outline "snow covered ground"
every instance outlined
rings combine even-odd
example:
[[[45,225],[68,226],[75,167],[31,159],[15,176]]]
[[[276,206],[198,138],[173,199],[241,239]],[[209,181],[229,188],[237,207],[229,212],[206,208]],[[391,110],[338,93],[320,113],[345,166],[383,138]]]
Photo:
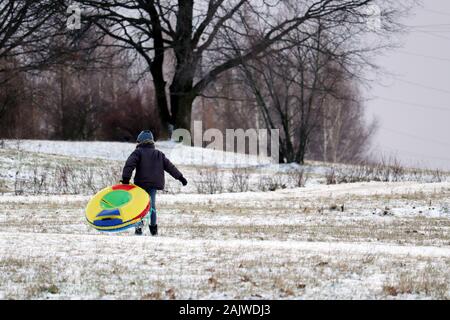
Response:
[[[96,190],[118,182],[121,177],[121,171],[126,159],[136,146],[132,143],[106,142],[81,142],[26,140],[5,140],[0,146],[0,192],[7,193],[53,194],[58,193],[91,194]],[[167,141],[157,142],[157,148],[163,151],[170,160],[180,168],[183,173],[191,183],[181,191],[181,184],[167,175],[166,193],[196,193],[208,186],[209,182],[204,179],[213,179],[217,180],[215,187],[220,192],[233,190],[232,182],[233,168],[243,170],[248,177],[248,190],[260,190],[262,186],[272,184],[283,185],[290,188],[296,185],[295,177],[290,172],[302,170],[308,175],[308,184],[316,184],[323,176],[327,168],[323,166],[310,164],[303,166],[295,164],[287,164],[281,165],[272,163],[266,158],[262,159],[252,156],[186,146]]]
[[[64,195],[16,195],[10,192],[0,195],[0,299],[7,299],[187,299],[191,298],[210,299],[224,298],[240,299],[450,299],[450,182],[430,183],[409,182],[387,183],[379,182],[325,185],[319,179],[303,188],[294,188],[265,192],[258,191],[212,194],[197,194],[194,189],[178,188],[175,194],[157,194],[160,235],[136,237],[131,229],[120,233],[100,233],[89,227],[84,219],[84,208],[90,196],[82,194]],[[28,158],[20,164],[32,168],[35,163],[66,162],[72,166],[120,166],[133,146],[120,143],[123,151],[113,143],[106,143],[28,142],[19,147],[29,150]],[[0,167],[4,183],[9,184],[8,175],[14,174],[18,153],[13,153],[13,142],[6,142],[7,147],[0,152]],[[190,182],[196,178],[197,170],[175,156],[174,161],[187,171]],[[311,171],[318,175],[324,168],[311,166]],[[220,168],[225,174],[231,171],[226,165]]]
[[[5,140],[4,147],[10,149],[20,149],[32,152],[63,155],[67,156],[76,157],[96,158],[100,159],[125,161],[129,155],[136,147],[136,143],[114,142],[83,142],[61,141],[31,140]],[[169,141],[156,142],[156,147],[165,153],[168,158],[178,165],[192,165],[196,166],[209,165],[213,165],[230,168],[231,167],[257,165],[266,165],[272,163],[267,159],[262,159],[251,155],[244,156],[239,154],[195,147],[188,147],[182,144]]]

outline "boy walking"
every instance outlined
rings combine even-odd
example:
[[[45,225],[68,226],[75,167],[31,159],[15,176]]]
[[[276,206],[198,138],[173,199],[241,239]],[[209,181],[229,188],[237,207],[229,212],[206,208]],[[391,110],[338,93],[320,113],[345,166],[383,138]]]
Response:
[[[165,183],[164,171],[166,171],[173,177],[181,182],[183,186],[187,185],[187,181],[179,170],[165,157],[164,153],[156,149],[153,136],[150,130],[145,130],[140,133],[137,138],[137,147],[128,158],[123,169],[121,184],[129,184],[133,170],[136,170],[134,181],[135,184],[147,191],[151,198],[150,221],[149,229],[152,235],[157,235],[157,217],[155,203],[155,199],[157,190],[163,190]],[[135,235],[142,235],[143,231],[143,220],[135,225]]]

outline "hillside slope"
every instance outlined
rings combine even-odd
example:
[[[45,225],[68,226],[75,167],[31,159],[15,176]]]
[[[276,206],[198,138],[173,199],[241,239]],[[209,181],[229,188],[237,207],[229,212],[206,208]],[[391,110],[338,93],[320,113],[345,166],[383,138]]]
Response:
[[[404,298],[409,299],[450,298],[450,212],[450,183],[422,184],[409,183],[366,183],[330,186],[321,185],[289,190],[208,195],[158,195],[160,236],[134,236],[132,230],[111,234],[98,233],[85,223],[83,209],[89,197],[83,196],[0,196],[0,298],[55,299],[59,298],[130,299],[251,298],[342,299],[385,299]]]

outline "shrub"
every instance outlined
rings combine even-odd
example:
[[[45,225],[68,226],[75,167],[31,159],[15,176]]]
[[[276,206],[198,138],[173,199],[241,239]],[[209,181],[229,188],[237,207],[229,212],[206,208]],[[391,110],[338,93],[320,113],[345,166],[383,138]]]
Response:
[[[211,194],[223,192],[223,176],[217,168],[209,168],[207,169],[199,169],[198,174],[199,178],[194,181],[198,193],[203,193],[203,194],[207,193]]]
[[[293,169],[295,170],[290,170],[288,173],[288,178],[292,186],[293,185],[295,187],[305,187],[305,185],[309,177],[308,176],[303,169]]]
[[[233,168],[231,174],[231,179],[229,189],[230,192],[245,192],[249,190],[249,179],[250,175],[247,168],[241,169],[243,168]]]

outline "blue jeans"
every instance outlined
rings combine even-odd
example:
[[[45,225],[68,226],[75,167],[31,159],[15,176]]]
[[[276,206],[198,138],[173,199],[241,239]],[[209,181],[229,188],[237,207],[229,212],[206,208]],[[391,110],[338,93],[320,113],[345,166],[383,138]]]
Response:
[[[156,210],[155,201],[157,189],[151,188],[149,189],[145,189],[148,194],[150,195],[151,201],[151,207],[149,212],[150,224],[151,225],[153,226],[157,224],[157,214]],[[143,220],[140,221],[140,222],[136,224],[136,228],[142,227],[143,225]]]

